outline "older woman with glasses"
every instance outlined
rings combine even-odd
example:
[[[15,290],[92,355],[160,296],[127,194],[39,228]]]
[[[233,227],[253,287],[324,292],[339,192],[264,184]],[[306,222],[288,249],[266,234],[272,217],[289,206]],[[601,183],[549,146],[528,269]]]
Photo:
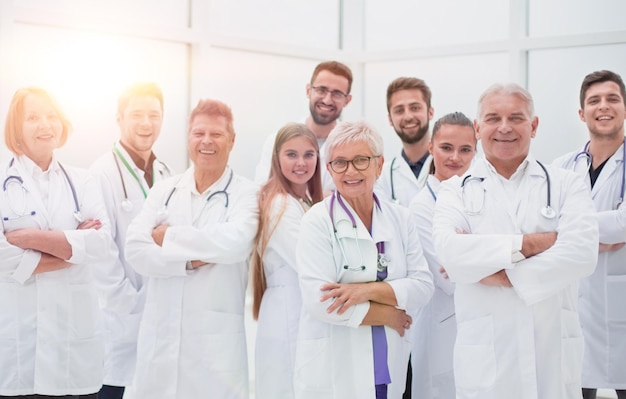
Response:
[[[404,390],[407,364],[410,350],[409,331],[417,310],[428,302],[433,292],[432,276],[424,258],[413,216],[406,209],[378,199],[372,189],[383,168],[382,139],[368,124],[344,122],[337,125],[330,134],[326,143],[327,166],[337,190],[322,202],[317,204],[303,217],[296,252],[296,258],[303,303],[297,347],[294,382],[297,398],[400,398]]]

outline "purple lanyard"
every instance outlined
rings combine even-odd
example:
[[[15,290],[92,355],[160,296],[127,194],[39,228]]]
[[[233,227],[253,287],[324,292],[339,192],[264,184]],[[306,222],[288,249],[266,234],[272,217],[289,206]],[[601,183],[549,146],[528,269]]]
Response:
[[[391,381],[388,364],[388,348],[385,331],[385,326],[372,326],[372,337],[373,355],[375,378],[375,385],[387,384],[391,383]],[[356,234],[357,225],[356,220],[343,201],[339,193],[336,190],[332,195],[330,201],[329,213],[334,232],[336,237],[337,230],[335,226],[333,212],[335,199],[346,213],[351,221],[355,234],[355,239],[358,245],[358,238]],[[386,249],[383,241],[376,244],[378,254],[377,281],[382,281],[387,278],[388,274],[387,269],[388,261],[384,254]],[[349,270],[365,270],[364,264],[357,268],[351,267],[344,264],[343,268]],[[377,206],[381,209],[380,203],[376,195],[372,195]],[[337,238],[345,260],[347,261],[341,242]]]

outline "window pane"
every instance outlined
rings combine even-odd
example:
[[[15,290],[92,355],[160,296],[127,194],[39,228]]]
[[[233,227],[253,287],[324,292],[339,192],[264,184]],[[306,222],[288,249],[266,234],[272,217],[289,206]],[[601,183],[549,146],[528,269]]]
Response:
[[[606,32],[624,30],[625,25],[624,16],[626,12],[626,2],[622,0],[552,0],[548,1],[542,0],[529,0],[529,35],[534,37],[599,32]]]
[[[431,47],[441,45],[459,44],[503,40],[508,36],[508,1],[494,0],[483,0],[469,1],[447,0],[430,1],[420,0],[395,0],[391,2],[384,0],[367,0],[365,7],[365,39],[366,49],[372,51],[382,51],[415,48]]]
[[[626,44],[589,47],[580,47],[560,49],[530,51],[529,56],[529,89],[534,98],[536,114],[539,118],[539,125],[537,135],[533,142],[533,152],[538,159],[548,162],[565,152],[572,151],[582,146],[588,139],[588,133],[585,125],[578,117],[580,84],[587,74],[597,70],[608,69],[620,74],[622,78],[626,78]]]

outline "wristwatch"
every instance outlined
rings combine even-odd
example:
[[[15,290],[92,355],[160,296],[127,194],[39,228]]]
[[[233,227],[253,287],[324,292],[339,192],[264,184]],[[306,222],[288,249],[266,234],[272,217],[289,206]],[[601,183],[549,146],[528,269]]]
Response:
[[[191,260],[188,260],[186,263],[186,270],[190,271],[195,270],[194,268]]]

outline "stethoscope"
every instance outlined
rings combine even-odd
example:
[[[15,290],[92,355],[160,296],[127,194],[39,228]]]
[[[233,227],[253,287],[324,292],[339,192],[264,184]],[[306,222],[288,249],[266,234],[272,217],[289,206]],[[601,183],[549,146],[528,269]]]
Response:
[[[141,180],[135,172],[120,150],[119,150],[115,144],[112,151],[113,156],[120,178],[121,183],[123,188],[124,198],[121,203],[121,206],[124,211],[129,212],[133,210],[134,206],[128,195],[124,177],[119,163],[120,160],[131,175],[137,183],[141,190],[145,200],[147,197],[147,191],[141,182]],[[154,182],[154,173],[153,175],[153,184]]]
[[[437,197],[434,191],[428,181],[426,181],[426,186],[433,199],[436,203],[437,200]]]
[[[479,215],[484,207],[485,195],[486,191],[482,184],[485,179],[484,177],[478,177],[467,175],[462,181],[461,188],[462,186],[462,200],[464,205],[465,211],[468,215]],[[546,178],[547,187],[546,192],[546,204],[540,211],[542,216],[548,219],[552,219],[557,215],[551,204],[551,182],[549,174],[542,162],[536,161],[538,165],[542,168]],[[480,206],[475,206],[474,201],[471,201],[470,206],[467,206],[466,195],[466,188],[473,182],[481,183],[482,191],[482,201],[480,201]]]
[[[622,172],[622,178],[621,183],[620,196],[617,202],[616,201],[615,209],[618,209],[621,204],[622,204],[624,197],[626,185],[626,139],[624,139],[622,147],[623,147]],[[590,171],[593,160],[593,155],[588,151],[590,144],[589,140],[582,151],[576,154],[574,158],[573,169],[576,170],[576,165],[578,164],[578,160],[582,157],[586,159],[587,167],[587,171]]]
[[[22,208],[20,212],[16,211],[11,201],[8,201],[10,209],[16,216],[11,217],[7,216],[3,217],[3,221],[15,220],[25,216],[33,216],[37,214],[35,210],[28,212],[26,210],[26,200],[27,190],[21,177],[17,175],[10,175],[3,181],[3,190],[6,194],[8,188],[12,183],[20,185],[22,192]],[[73,215],[78,223],[82,223],[84,220],[81,211],[74,184],[63,166],[59,163],[57,163],[64,175],[71,191],[74,203],[74,210]],[[9,164],[9,169],[13,166],[15,158],[13,158]]]
[[[343,269],[350,271],[363,271],[367,268],[364,264],[363,257],[357,233],[357,225],[356,220],[343,201],[338,191],[336,191],[331,195],[329,209],[329,214],[333,230],[334,236],[339,245],[343,258],[347,262],[343,265]],[[352,226],[354,238],[356,242],[360,257],[359,266],[354,267],[349,265],[349,261],[341,241],[337,235],[338,231],[335,225],[333,211],[335,200],[336,200],[349,217]],[[380,242],[376,244],[378,250],[377,267],[377,272],[385,272],[389,264],[389,258],[385,255],[384,242]],[[373,194],[374,200],[379,209],[381,209],[379,200],[375,194]]]
[[[223,195],[225,198],[225,208],[228,208],[229,204],[229,195],[227,191],[233,179],[234,172],[231,168],[229,177],[225,186],[220,190],[214,192],[209,195],[206,199],[200,212],[201,215],[206,206],[212,198],[218,195]],[[169,193],[164,204],[162,208],[158,213],[159,220],[164,220],[167,216],[169,203],[173,195],[177,188],[175,184]]]
[[[389,171],[390,176],[391,194],[391,198],[393,203],[398,204],[400,203],[400,201],[396,196],[395,190],[394,175],[394,166],[397,159],[395,156],[392,160],[391,165]],[[422,167],[422,171],[420,173],[420,177],[423,170],[426,166],[426,164],[425,163]]]

